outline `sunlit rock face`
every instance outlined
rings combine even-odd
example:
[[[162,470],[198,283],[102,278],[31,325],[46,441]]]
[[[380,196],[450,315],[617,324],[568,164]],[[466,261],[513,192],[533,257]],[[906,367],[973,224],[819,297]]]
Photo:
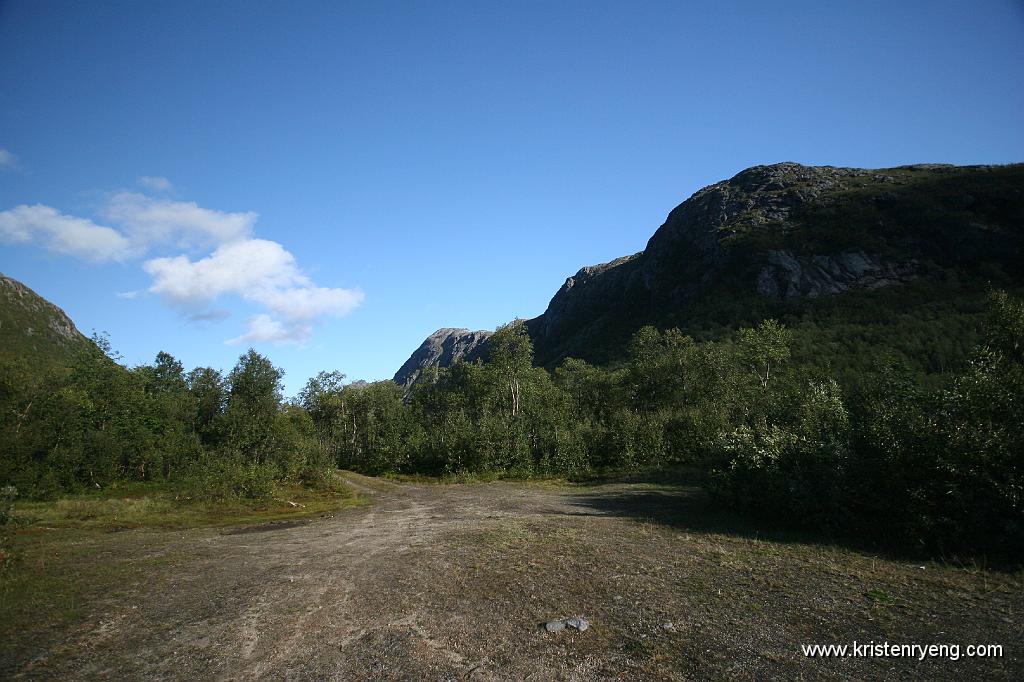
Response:
[[[472,361],[478,357],[482,351],[483,344],[492,333],[488,331],[471,331],[467,329],[443,328],[430,335],[400,368],[393,378],[394,382],[407,389],[419,379],[425,369],[430,367],[447,368],[459,360]]]

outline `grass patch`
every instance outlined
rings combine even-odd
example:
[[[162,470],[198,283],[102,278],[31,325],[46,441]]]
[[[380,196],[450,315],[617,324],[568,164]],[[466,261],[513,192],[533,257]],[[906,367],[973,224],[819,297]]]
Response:
[[[339,481],[324,489],[312,489],[296,485],[278,486],[270,497],[261,499],[233,499],[218,501],[199,499],[188,493],[159,484],[133,483],[116,484],[101,492],[67,496],[51,501],[25,501],[15,503],[12,513],[12,524],[16,535],[40,528],[72,528],[110,530],[151,527],[158,528],[187,528],[273,521],[328,513],[349,506],[365,503],[366,499]]]
[[[78,528],[20,528],[11,539],[15,560],[0,576],[0,663],[11,660],[19,649],[33,646],[37,638],[46,639],[50,634],[84,618],[96,595],[111,595],[124,586],[141,579],[159,559],[141,551],[129,553],[112,551],[109,532]],[[29,630],[33,635],[25,641]],[[0,665],[0,678],[4,672]]]
[[[884,605],[890,605],[895,603],[894,598],[884,591],[879,589],[873,589],[866,592],[865,595],[871,602]]]
[[[396,473],[385,473],[376,478],[398,483],[409,483],[425,485],[455,485],[503,482],[537,488],[564,489],[586,489],[614,483],[629,484],[638,487],[657,487],[665,485],[694,485],[703,483],[706,477],[692,466],[652,467],[645,469],[614,469],[589,471],[576,474],[557,475],[540,473],[532,475],[497,471],[474,472],[466,471],[442,474]]]
[[[437,474],[407,473],[392,472],[381,474],[380,478],[400,483],[429,484],[445,485],[460,484],[487,483],[498,481],[523,481],[529,479],[521,475],[515,475],[500,471],[473,471],[462,470],[455,472]]]

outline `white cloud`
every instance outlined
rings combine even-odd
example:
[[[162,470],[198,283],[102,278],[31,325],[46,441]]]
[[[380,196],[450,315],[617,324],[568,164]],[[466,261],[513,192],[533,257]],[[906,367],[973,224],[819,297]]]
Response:
[[[295,324],[287,325],[264,314],[259,314],[250,318],[247,322],[247,333],[225,341],[226,344],[233,345],[267,342],[278,344],[300,344],[305,342],[311,334],[312,330],[309,324]]]
[[[134,192],[121,192],[113,196],[103,212],[104,217],[121,226],[136,247],[143,251],[152,246],[163,244],[173,244],[180,248],[208,247],[250,237],[259,214],[252,212],[238,213],[217,211],[200,207],[195,202],[183,202],[154,198]]]
[[[142,268],[155,279],[149,291],[160,295],[171,303],[188,307],[207,302],[223,294],[232,293],[249,298],[308,282],[296,266],[294,257],[277,242],[256,239],[227,243],[218,248],[209,256],[193,262],[185,255],[147,260]]]
[[[98,225],[89,220],[62,214],[55,209],[44,205],[21,205],[0,213],[0,239],[9,243],[23,243],[35,240],[41,241],[47,249],[54,252],[74,256],[95,262],[124,260],[131,252],[129,240],[112,228]]]
[[[20,166],[19,161],[16,155],[6,149],[0,148],[0,170],[17,170]]]
[[[158,192],[169,192],[174,189],[173,185],[167,178],[160,176],[141,176],[136,180],[141,186],[151,191]]]
[[[346,289],[317,287],[310,283],[305,286],[267,291],[260,296],[259,301],[275,312],[293,321],[311,320],[324,315],[344,316],[359,306],[364,298],[363,291]]]
[[[114,195],[101,212],[114,227],[101,226],[87,219],[64,215],[47,205],[19,206],[0,213],[0,242],[17,243],[38,242],[52,251],[97,262],[138,258],[151,249],[171,245],[178,249],[213,248],[207,256],[195,259],[187,254],[150,258],[141,266],[153,279],[147,291],[179,310],[193,323],[222,320],[230,314],[210,305],[221,296],[236,296],[267,310],[248,319],[246,333],[228,341],[234,343],[265,341],[277,343],[305,343],[319,318],[346,315],[362,303],[364,296],[361,290],[317,286],[298,266],[295,257],[278,242],[252,237],[257,213],[232,213],[203,208],[192,202],[178,202],[125,191]],[[144,292],[128,291],[117,294],[120,299],[134,299]],[[145,178],[139,180],[155,187],[162,178]]]
[[[278,319],[262,314],[250,319],[248,333],[230,341],[236,343],[260,340],[281,343],[297,343],[307,340],[311,333],[313,321],[324,316],[342,316],[350,312],[362,302],[364,296],[360,290],[318,287],[298,268],[293,255],[277,242],[258,239],[249,239],[225,244],[217,248],[210,256],[194,261],[183,255],[152,259],[144,263],[143,269],[154,278],[149,291],[160,296],[168,303],[187,311],[199,310],[221,295],[233,294],[268,308]]]

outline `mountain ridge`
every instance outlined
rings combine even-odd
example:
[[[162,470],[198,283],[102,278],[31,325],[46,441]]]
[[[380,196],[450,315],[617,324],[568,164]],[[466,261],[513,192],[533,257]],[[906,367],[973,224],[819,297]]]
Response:
[[[64,364],[75,350],[93,343],[80,332],[69,316],[59,307],[41,296],[22,282],[0,273],[0,358],[11,361],[24,361],[34,364]]]
[[[1000,279],[1020,283],[1022,231],[1024,223],[1024,164],[963,166],[947,164],[915,164],[879,169],[814,166],[787,162],[746,168],[731,178],[703,187],[673,209],[641,252],[583,268],[564,282],[541,315],[526,321],[539,365],[552,367],[569,355],[597,362],[613,359],[633,332],[644,324],[687,327],[715,299],[729,298],[769,312],[811,306],[815,300],[853,292],[871,292],[923,280],[928,281],[964,275],[973,279],[994,268]],[[437,367],[450,366],[438,355]]]

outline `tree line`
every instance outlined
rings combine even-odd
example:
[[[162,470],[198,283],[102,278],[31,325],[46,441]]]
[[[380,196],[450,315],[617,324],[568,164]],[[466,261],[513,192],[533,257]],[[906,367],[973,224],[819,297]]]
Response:
[[[552,372],[533,366],[532,345],[522,322],[500,327],[489,341],[486,360],[427,371],[407,395],[393,382],[347,384],[341,372],[320,372],[291,401],[282,398],[282,371],[251,349],[227,375],[211,368],[184,369],[171,355],[160,353],[153,364],[127,370],[112,360],[109,345],[101,338],[95,351],[82,352],[68,372],[36,376],[29,367],[10,365],[2,371],[4,457],[0,480],[33,497],[107,485],[118,480],[151,480],[186,486],[214,497],[267,495],[281,481],[324,482],[336,466],[369,473],[531,477],[584,477],[616,472],[684,467],[696,473],[720,502],[779,521],[840,534],[885,535],[929,550],[1024,555],[1024,303],[998,291],[990,296],[987,320],[968,363],[939,386],[892,358],[876,356],[869,371],[838,381],[823,363],[793,362],[794,332],[771,319],[719,341],[698,342],[674,329],[641,328],[633,337],[620,364],[601,367],[569,358]]]
[[[159,352],[153,364],[124,369],[106,338],[94,336],[94,345],[80,349],[68,369],[54,369],[39,376],[23,363],[9,362],[0,372],[0,398],[3,402],[4,457],[0,462],[0,484],[14,485],[22,495],[46,498],[63,492],[102,489],[117,481],[153,481],[180,485],[215,499],[234,496],[259,497],[269,495],[276,481],[319,481],[332,465],[313,444],[311,421],[303,409],[282,399],[282,371],[263,356],[249,349],[228,374],[203,366],[186,373],[181,363],[168,353]]]

